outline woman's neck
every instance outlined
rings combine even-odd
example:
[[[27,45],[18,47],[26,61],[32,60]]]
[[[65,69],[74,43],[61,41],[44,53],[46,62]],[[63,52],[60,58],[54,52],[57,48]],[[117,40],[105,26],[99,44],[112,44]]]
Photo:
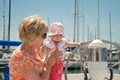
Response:
[[[31,54],[32,52],[32,54],[36,52],[34,51],[40,49],[40,47],[39,46],[31,45],[23,43],[21,46],[21,50],[25,51],[26,52]]]

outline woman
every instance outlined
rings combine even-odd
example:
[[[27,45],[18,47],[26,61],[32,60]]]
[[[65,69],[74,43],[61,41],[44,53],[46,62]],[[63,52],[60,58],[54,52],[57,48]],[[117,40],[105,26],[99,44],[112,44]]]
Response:
[[[52,66],[53,65],[54,65],[56,60],[55,56],[55,50],[53,53],[47,60],[45,63],[45,55],[47,51],[41,50],[43,49],[39,46],[42,46],[43,42],[46,37],[46,34],[48,30],[48,27],[45,21],[41,19],[38,15],[33,15],[28,17],[23,20],[19,27],[19,37],[23,43],[14,50],[10,59],[9,65],[10,71],[10,80],[48,80],[49,78],[50,70]]]

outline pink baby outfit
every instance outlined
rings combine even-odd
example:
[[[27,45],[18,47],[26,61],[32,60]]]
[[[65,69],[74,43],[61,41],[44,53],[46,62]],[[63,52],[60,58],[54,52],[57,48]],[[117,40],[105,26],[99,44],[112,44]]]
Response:
[[[47,42],[46,46],[50,49],[51,49],[50,53],[55,50],[56,44],[58,46],[58,50],[61,51],[62,55],[63,56],[60,56],[61,59],[56,63],[55,63],[51,69],[50,76],[49,80],[62,80],[63,64],[63,62],[65,55],[65,49],[64,48],[66,40],[64,39],[63,38],[60,42],[56,43],[55,42],[51,40],[48,42]]]

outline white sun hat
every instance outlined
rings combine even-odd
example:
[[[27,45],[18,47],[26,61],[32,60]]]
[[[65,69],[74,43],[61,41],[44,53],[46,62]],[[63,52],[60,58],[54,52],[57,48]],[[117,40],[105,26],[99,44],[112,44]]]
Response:
[[[63,37],[64,35],[64,27],[62,23],[58,22],[55,22],[51,24],[50,27],[50,33],[49,31],[48,36],[53,36],[57,34],[62,34]]]

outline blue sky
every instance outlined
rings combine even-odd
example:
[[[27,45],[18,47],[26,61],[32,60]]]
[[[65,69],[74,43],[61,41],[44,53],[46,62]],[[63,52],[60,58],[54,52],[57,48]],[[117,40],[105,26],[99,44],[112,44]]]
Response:
[[[53,22],[61,22],[64,24],[65,30],[65,35],[68,40],[73,41],[74,23],[74,4],[75,0],[11,0],[11,21],[11,34],[10,39],[13,40],[19,40],[18,35],[18,27],[21,21],[26,17],[31,15],[38,14],[48,23],[48,25],[52,23]],[[120,21],[120,0],[100,0],[100,39],[110,40],[109,39],[109,12],[111,12],[111,19],[112,37],[112,41],[120,42]],[[93,35],[93,37],[90,37],[94,39],[96,30],[97,28],[98,10],[98,0],[79,0],[79,8],[80,16],[83,16],[83,12],[85,17],[84,26],[85,30],[84,31],[84,39],[86,42],[87,40],[88,34],[87,30],[89,24],[89,33]],[[3,4],[3,0],[0,0],[0,39],[3,39]],[[7,38],[8,17],[8,1],[10,0],[5,0],[6,2],[5,7],[5,11],[6,19],[5,17],[6,23],[6,40]],[[80,35],[80,41],[82,41],[83,39],[83,19],[84,18],[80,17],[80,32],[79,37]]]

